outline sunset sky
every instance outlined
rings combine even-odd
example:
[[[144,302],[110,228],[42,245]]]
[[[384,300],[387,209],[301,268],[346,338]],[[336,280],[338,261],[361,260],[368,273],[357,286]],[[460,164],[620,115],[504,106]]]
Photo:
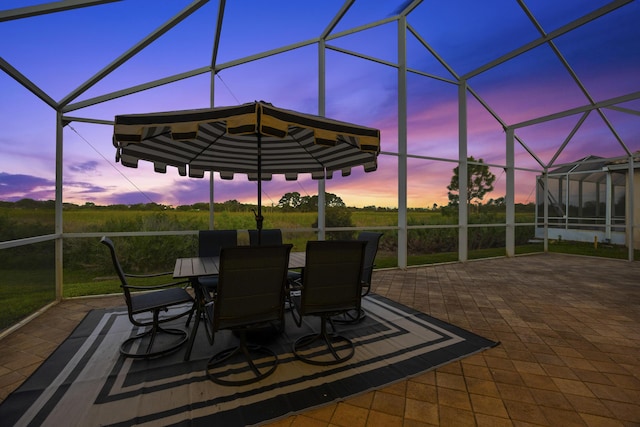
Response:
[[[407,183],[409,207],[428,207],[447,203],[447,189],[458,154],[458,117],[456,77],[468,77],[469,88],[508,126],[589,104],[589,96],[596,103],[640,91],[640,2],[634,1],[555,39],[553,47],[546,44],[525,51],[506,63],[477,74],[482,66],[542,37],[519,3],[513,0],[460,0],[452,2],[425,0],[408,15],[407,23],[419,36],[407,35],[407,66],[412,70],[407,81],[407,133],[409,157]],[[8,10],[44,2],[7,0],[0,3],[0,109],[2,128],[0,132],[0,200],[55,199],[55,111],[2,70],[10,66],[42,89],[54,102],[61,102],[155,29],[193,2],[186,1],[129,0],[23,19],[1,20]],[[344,4],[343,0],[297,1],[227,0],[216,64],[224,66],[214,78],[214,106],[264,100],[279,107],[318,114],[318,49],[315,43],[279,55],[233,67],[225,66],[254,54],[317,38]],[[378,172],[366,174],[359,168],[351,176],[327,181],[326,191],[339,195],[349,206],[398,206],[397,163],[398,139],[397,70],[388,64],[397,62],[397,22],[389,23],[329,40],[327,55],[326,116],[380,129],[382,138]],[[153,173],[153,165],[142,161],[136,170],[116,164],[111,125],[74,122],[64,128],[64,201],[80,204],[154,203],[177,205],[208,201],[209,180],[182,177],[172,167],[164,174]],[[636,99],[590,114],[569,141],[580,114],[519,129],[516,134],[544,165],[556,157],[554,166],[590,155],[613,157],[640,150],[640,101]],[[218,1],[212,0],[121,66],[70,100],[70,105],[125,88],[211,65]],[[210,107],[210,74],[204,73],[179,82],[66,113],[70,116],[112,121],[115,115]],[[501,165],[506,164],[505,135],[502,125],[472,96],[468,97],[468,155],[483,159],[497,177],[495,190],[486,199],[504,196],[506,179]],[[540,28],[548,34],[611,2],[594,0],[524,1]],[[389,0],[357,0],[331,35],[392,17],[408,2]],[[535,202],[535,177],[543,167],[518,143],[516,161],[516,202]],[[239,175],[231,182],[215,177],[215,201],[256,202],[256,184]],[[297,191],[303,195],[317,195],[317,184],[307,177],[291,183],[278,178],[263,185],[263,204],[274,206],[285,192]],[[369,61],[344,53],[353,52],[378,60]],[[570,71],[559,61],[559,54],[569,63]],[[586,92],[571,77],[572,71]],[[435,56],[419,40],[426,42]],[[437,58],[450,67],[453,75]]]

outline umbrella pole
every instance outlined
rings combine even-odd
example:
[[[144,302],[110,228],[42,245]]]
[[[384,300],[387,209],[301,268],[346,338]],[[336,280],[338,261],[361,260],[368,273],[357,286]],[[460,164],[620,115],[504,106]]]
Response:
[[[258,208],[257,206],[258,212],[256,215],[256,226],[258,234],[258,245],[261,246],[261,237],[263,225],[262,206],[262,185],[261,174],[262,170],[261,147],[261,134],[259,129],[257,134],[258,152],[258,195],[257,200]],[[258,124],[258,130],[260,127]]]

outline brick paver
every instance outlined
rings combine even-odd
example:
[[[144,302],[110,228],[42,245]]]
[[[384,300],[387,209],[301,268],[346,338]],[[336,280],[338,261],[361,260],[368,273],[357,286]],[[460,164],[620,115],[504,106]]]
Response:
[[[640,263],[556,254],[538,254],[511,258],[501,258],[412,268],[380,270],[374,272],[372,291],[501,343],[496,347],[391,386],[276,422],[276,426],[427,426],[431,425],[452,426],[640,426],[640,410]],[[71,331],[89,309],[123,304],[121,297],[66,300],[52,307],[39,317],[0,341],[0,401],[17,388]]]

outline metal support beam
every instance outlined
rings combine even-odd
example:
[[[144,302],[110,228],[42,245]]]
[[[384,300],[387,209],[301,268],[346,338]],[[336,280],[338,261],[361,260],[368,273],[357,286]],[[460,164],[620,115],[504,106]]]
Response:
[[[62,113],[58,111],[56,114],[56,151],[55,174],[56,178],[55,183],[55,232],[56,236],[55,243],[55,297],[58,301],[62,299],[63,295],[63,199],[63,118]]]
[[[326,47],[325,40],[323,39],[318,42],[318,115],[322,116],[326,116]],[[326,240],[326,179],[318,179],[318,240]]]
[[[209,230],[213,230],[215,226],[215,215],[214,192],[214,172],[210,170],[209,181]]]
[[[548,168],[545,167],[543,175],[544,190],[543,188],[544,211],[543,215],[544,215],[543,221],[544,231],[544,253],[548,252],[549,248],[548,244],[549,236],[549,189]]]
[[[215,176],[214,171],[210,171],[209,174],[209,229],[213,231],[215,224],[214,220],[215,216],[214,193]],[[216,74],[212,72],[210,75],[210,106],[215,108],[215,80]],[[221,8],[224,9],[224,5],[221,5]],[[224,3],[224,1],[221,2]]]
[[[468,205],[466,196],[468,189],[467,183],[468,179],[467,146],[468,142],[467,125],[467,81],[460,81],[458,92],[459,128],[459,197],[458,244],[458,257],[461,262],[467,261],[468,257]]]
[[[62,1],[57,1],[38,5],[30,6],[2,11],[0,13],[0,22],[28,18],[52,13],[56,13],[74,9],[93,6],[115,2],[120,0],[66,0]]]
[[[611,232],[612,232],[611,224],[612,222],[612,210],[614,209],[613,202],[613,198],[614,188],[613,183],[611,177],[611,172],[608,172],[606,176],[606,202],[605,225],[605,238],[610,240],[612,236]]]
[[[407,242],[408,244],[407,217],[407,68],[406,45],[407,24],[406,17],[401,17],[398,21],[398,46],[397,50],[398,56],[398,128],[398,233],[398,252],[397,256],[399,268],[406,268],[408,263]]]
[[[515,183],[514,152],[514,131],[511,129],[506,129],[506,195],[505,199],[506,205],[506,254],[509,258],[515,256]]]
[[[634,261],[635,216],[635,192],[634,188],[635,180],[634,156],[629,156],[629,163],[627,183],[626,214],[627,219],[626,222],[627,226],[626,231],[627,231],[628,261]]]

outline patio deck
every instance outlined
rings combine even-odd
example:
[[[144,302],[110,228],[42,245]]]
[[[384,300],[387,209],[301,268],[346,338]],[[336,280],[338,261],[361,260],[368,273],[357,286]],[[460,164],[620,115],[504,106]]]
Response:
[[[278,426],[468,426],[640,426],[640,412],[640,263],[556,254],[539,254],[512,258],[501,258],[414,268],[374,271],[373,286],[374,292],[491,339],[502,341],[500,346],[394,385],[274,423]],[[0,344],[0,400],[4,398],[24,381],[73,329],[90,309],[124,304],[121,296],[65,300],[2,340]]]

